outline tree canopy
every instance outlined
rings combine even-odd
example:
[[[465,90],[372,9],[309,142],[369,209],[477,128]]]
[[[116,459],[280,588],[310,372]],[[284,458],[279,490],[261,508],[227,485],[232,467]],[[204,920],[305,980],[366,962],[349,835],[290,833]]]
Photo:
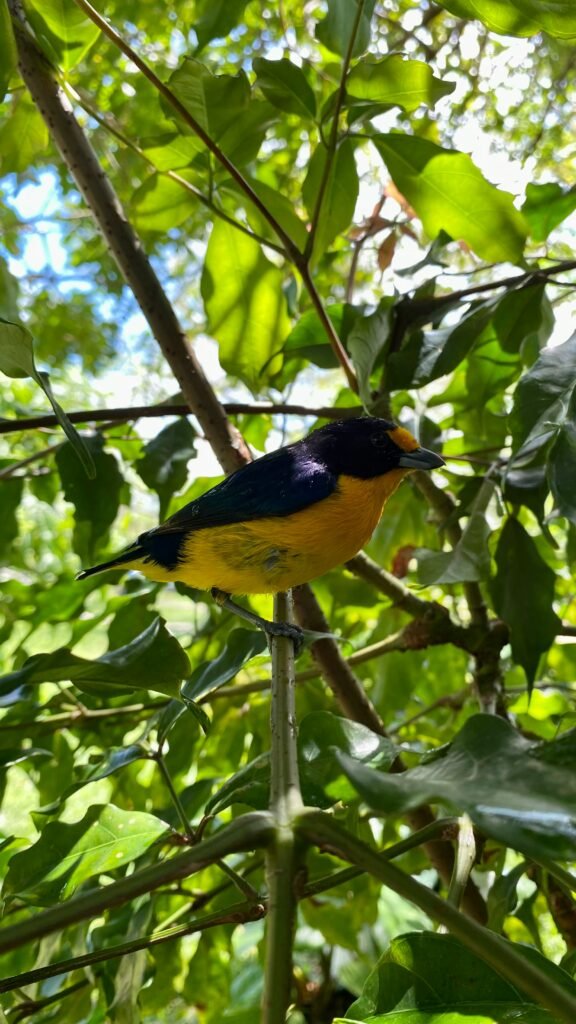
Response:
[[[108,1],[98,12],[85,0],[0,0],[0,579],[0,741],[2,898],[0,1020],[188,1024],[330,1024],[345,1019],[376,1024],[551,1024],[576,1020],[575,737],[576,394],[574,133],[576,12],[570,0],[311,0]],[[394,419],[447,460],[442,472],[416,473],[396,492],[364,553],[294,593],[295,617],[309,636],[294,671],[290,641],[272,643],[198,591],[121,572],[76,582],[78,569],[104,559],[249,460],[334,419],[367,413]],[[270,618],[272,599],[258,595],[245,603]]]

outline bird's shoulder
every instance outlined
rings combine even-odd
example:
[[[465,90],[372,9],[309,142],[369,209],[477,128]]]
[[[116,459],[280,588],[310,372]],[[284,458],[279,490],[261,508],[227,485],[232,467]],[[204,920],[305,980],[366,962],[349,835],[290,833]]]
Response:
[[[308,446],[299,442],[265,455],[241,468],[198,498],[186,505],[153,531],[163,533],[183,532],[262,518],[288,516],[332,495],[337,483],[337,477]]]

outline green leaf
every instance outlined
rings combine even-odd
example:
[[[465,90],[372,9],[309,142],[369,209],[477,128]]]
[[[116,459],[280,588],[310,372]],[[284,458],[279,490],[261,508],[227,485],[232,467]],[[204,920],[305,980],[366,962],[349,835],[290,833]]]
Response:
[[[459,17],[480,20],[492,31],[503,34],[524,36],[533,35],[541,29],[553,36],[563,39],[571,39],[576,36],[576,16],[572,0],[494,0],[439,0],[440,5]]]
[[[576,186],[564,191],[558,183],[549,182],[544,184],[536,184],[528,183],[526,191],[526,198],[522,208],[522,213],[529,225],[531,237],[537,242],[542,242],[546,240],[553,229],[570,215],[576,208]]]
[[[383,298],[374,313],[368,316],[356,318],[347,338],[347,345],[358,379],[360,396],[365,407],[370,411],[373,403],[371,381],[371,376],[374,369],[389,341],[394,300],[390,298]]]
[[[534,541],[516,518],[508,518],[499,538],[496,554],[497,573],[491,584],[491,592],[496,612],[510,627],[513,659],[524,667],[529,686],[533,684],[541,654],[547,651],[561,627],[561,623],[553,609],[555,586],[555,574],[540,555]]]
[[[560,345],[543,351],[534,365],[523,375],[516,389],[511,417],[511,424],[515,453],[529,441],[545,443],[563,421],[576,381],[576,332],[567,341]]]
[[[193,26],[198,42],[197,53],[204,48],[212,39],[226,37],[235,26],[239,23],[248,0],[197,0],[195,7],[196,13],[200,16]]]
[[[308,232],[306,227],[294,210],[294,206],[287,196],[251,175],[245,173],[244,178],[268,210],[300,250],[304,250],[308,236]],[[258,209],[245,195],[243,191],[236,182],[230,180],[220,185],[220,192],[229,191],[233,193],[235,201],[240,197],[243,206],[245,207],[249,224],[255,231],[277,243],[278,239],[274,230]]]
[[[478,714],[470,718],[448,747],[442,748],[417,767],[398,775],[385,775],[358,764],[345,755],[338,755],[343,770],[367,804],[378,811],[401,813],[429,802],[439,802],[460,812],[466,811],[483,833],[533,858],[573,859],[576,852],[573,818],[576,811],[576,773],[571,769],[576,763],[576,747],[572,742],[570,751],[563,749],[563,764],[555,765],[551,756],[555,743],[537,743],[526,739],[510,724],[497,716]]]
[[[31,165],[36,165],[39,155],[46,150],[48,143],[48,131],[45,123],[32,101],[27,90],[20,89],[12,95],[10,114],[0,127],[0,170],[2,174],[27,172]]]
[[[544,347],[554,327],[554,315],[546,294],[546,285],[542,282],[508,292],[498,303],[494,312],[493,324],[499,343],[505,352],[517,353],[523,345],[533,345],[537,350]]]
[[[309,310],[303,314],[289,334],[282,349],[286,362],[294,358],[305,359],[324,369],[331,369],[338,365],[334,352],[327,338],[325,329],[314,310]],[[360,308],[347,303],[335,303],[326,305],[326,311],[341,340],[345,344],[361,312]]]
[[[132,200],[132,207],[135,227],[140,230],[164,232],[180,226],[198,211],[198,199],[177,182],[160,173],[151,175],[134,193]],[[182,177],[194,184],[198,177],[196,173],[184,170],[179,172]]]
[[[318,220],[313,255],[314,261],[320,259],[338,235],[350,227],[354,214],[359,187],[353,144],[349,139],[345,139],[338,147],[331,163]],[[324,175],[328,149],[321,143],[313,153],[303,185],[302,193],[304,202],[311,218],[314,214],[318,195]]]
[[[197,455],[194,445],[195,432],[187,418],[182,417],[161,430],[159,434],[146,445],[141,456],[135,464],[136,471],[147,486],[158,494],[160,505],[159,517],[162,521],[165,517],[171,497],[185,485],[188,475],[187,470],[188,462]]]
[[[79,459],[88,478],[94,479],[96,471],[94,461],[88,446],[75,429],[62,408],[53,395],[49,380],[48,374],[37,370],[34,359],[32,334],[20,324],[7,321],[0,317],[0,372],[12,378],[32,377],[44,392],[50,403],[57,419],[69,440],[71,447]]]
[[[328,49],[341,56],[345,56],[348,51],[350,39],[358,13],[358,0],[328,0],[328,11],[326,17],[317,24],[315,34],[318,40]],[[352,51],[352,56],[357,57],[367,49],[370,41],[370,24],[376,0],[365,0],[357,30]]]
[[[298,735],[298,751],[303,795],[306,805],[327,808],[340,800],[347,802],[354,798],[354,791],[345,777],[336,756],[336,750],[345,753],[356,762],[384,770],[389,768],[397,756],[397,752],[392,742],[360,724],[325,711],[311,712],[303,718]]]
[[[517,1024],[557,1024],[549,1012],[529,1002],[523,993],[452,936],[435,934],[431,932],[414,932],[401,935],[394,939],[366,980],[360,998],[351,1006],[342,1022],[368,1021],[372,1024],[462,1024]],[[574,984],[567,973],[551,964],[534,950],[526,950],[527,959],[535,961],[548,972],[551,966],[555,981],[563,987],[576,991]],[[524,952],[524,946],[514,945],[519,952]]]
[[[57,451],[55,459],[62,484],[65,499],[74,505],[76,524],[75,536],[76,548],[86,560],[92,560],[99,543],[104,539],[117,514],[124,480],[114,455],[104,451],[104,437],[99,433],[83,439],[94,466],[94,477],[87,480],[76,458],[76,450],[67,442]]]
[[[9,559],[12,554],[12,543],[18,535],[18,526],[17,511],[21,502],[23,491],[23,478],[10,477],[0,481],[0,498],[2,513],[0,520],[0,560],[4,560],[7,555]]]
[[[422,104],[433,106],[440,98],[451,93],[455,87],[455,82],[445,82],[434,76],[430,65],[418,60],[407,60],[400,54],[393,54],[381,59],[367,59],[356,65],[349,73],[346,84],[347,95],[357,100],[394,106],[398,105],[408,112],[414,111]]]
[[[559,512],[573,522],[576,522],[576,490],[574,486],[576,463],[576,390],[573,390],[566,412],[566,417],[550,449],[548,456],[548,480]]]
[[[302,117],[314,118],[316,111],[316,102],[314,93],[307,80],[302,69],[287,59],[275,60],[269,60],[262,58],[254,58],[253,63],[253,69],[256,74],[256,83],[268,101],[284,112],[297,114]]]
[[[91,806],[82,820],[76,823],[51,822],[46,825],[38,841],[30,848],[17,854],[11,859],[4,886],[4,895],[15,895],[27,902],[39,905],[67,898],[86,880],[121,867],[132,862],[169,830],[167,824],[151,814],[134,811],[125,811],[109,804]]]
[[[61,0],[30,0],[28,7],[28,15],[39,39],[48,43],[47,55],[51,58],[55,55],[60,66],[65,70],[69,70],[81,61],[99,36],[101,30],[78,6],[69,4]]]
[[[140,141],[140,146],[147,159],[152,162],[159,171],[176,171],[189,166],[196,157],[204,148],[202,141],[195,135],[185,135],[173,132],[166,132],[159,135],[145,137]],[[136,196],[142,191],[143,185],[136,192]],[[185,194],[183,187],[179,186],[181,193]]]
[[[436,552],[418,548],[415,553],[418,560],[418,580],[422,585],[445,584],[485,580],[490,574],[491,562],[488,547],[488,541],[491,531],[485,516],[487,506],[495,490],[495,486],[492,480],[486,478],[473,505],[468,521],[460,539],[450,552]]]
[[[483,259],[490,262],[517,262],[522,254],[527,233],[527,227],[521,214],[515,209],[511,195],[496,188],[483,177],[468,155],[444,149],[426,139],[391,133],[375,135],[373,140],[396,185],[416,211],[430,237],[435,238],[443,229],[455,240],[464,240]]]
[[[11,20],[6,0],[0,0],[0,103],[2,102],[6,93],[11,78],[16,69],[17,63],[17,56],[16,45],[13,33]]]
[[[259,244],[222,221],[215,221],[209,241],[202,275],[201,288],[208,324],[208,331],[218,340],[220,361],[227,372],[237,376],[256,392],[267,382],[262,372],[273,354],[277,353],[290,328],[285,297],[282,290],[284,273],[265,257]],[[269,365],[269,374],[275,373],[275,361]]]
[[[267,643],[265,635],[262,630],[253,630],[242,628],[235,628],[228,634],[225,645],[219,656],[197,666],[193,673],[182,687],[182,697],[187,700],[195,700],[229,682],[234,678],[247,662],[267,649]]]
[[[188,658],[176,639],[168,633],[163,619],[158,617],[153,623],[130,643],[92,660],[76,656],[67,648],[60,648],[51,653],[34,655],[26,660],[21,668],[0,678],[1,691],[17,687],[45,682],[72,681],[81,691],[106,695],[144,689],[165,694],[170,697],[179,697],[179,683],[189,674],[190,666]]]
[[[250,103],[250,84],[244,71],[240,71],[237,75],[215,75],[203,64],[192,58],[186,57],[178,69],[170,77],[167,84],[197,122],[214,141],[219,141],[227,128],[247,111]],[[171,117],[176,117],[179,128],[187,135],[192,131],[174,112],[174,108],[167,105],[166,112]]]

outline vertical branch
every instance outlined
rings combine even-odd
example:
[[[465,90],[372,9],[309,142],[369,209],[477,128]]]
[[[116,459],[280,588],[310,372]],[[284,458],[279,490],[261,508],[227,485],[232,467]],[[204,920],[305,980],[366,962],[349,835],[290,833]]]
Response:
[[[279,1024],[285,1020],[289,1004],[292,978],[292,951],[297,903],[294,884],[299,862],[299,850],[292,822],[303,808],[298,775],[296,736],[294,658],[293,641],[286,637],[271,637],[272,665],[270,810],[275,822],[275,838],[267,850],[267,876],[269,893],[263,1017],[263,1024]],[[276,621],[290,621],[292,609],[292,596],[281,592],[275,596],[274,616]]]

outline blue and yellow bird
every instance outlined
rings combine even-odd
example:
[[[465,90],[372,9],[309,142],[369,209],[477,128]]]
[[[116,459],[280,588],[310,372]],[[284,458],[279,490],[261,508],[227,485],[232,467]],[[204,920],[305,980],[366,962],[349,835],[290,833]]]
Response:
[[[136,569],[155,582],[181,581],[194,588],[210,590],[222,604],[233,594],[272,594],[308,582],[353,557],[368,541],[380,518],[384,505],[407,474],[414,470],[430,470],[444,465],[441,457],[421,447],[410,432],[387,420],[367,417],[336,421],[316,430],[307,437],[249,463],[198,498],[183,507],[162,524],[140,535],[135,543],[106,562],[80,572],[79,580],[108,569]]]

